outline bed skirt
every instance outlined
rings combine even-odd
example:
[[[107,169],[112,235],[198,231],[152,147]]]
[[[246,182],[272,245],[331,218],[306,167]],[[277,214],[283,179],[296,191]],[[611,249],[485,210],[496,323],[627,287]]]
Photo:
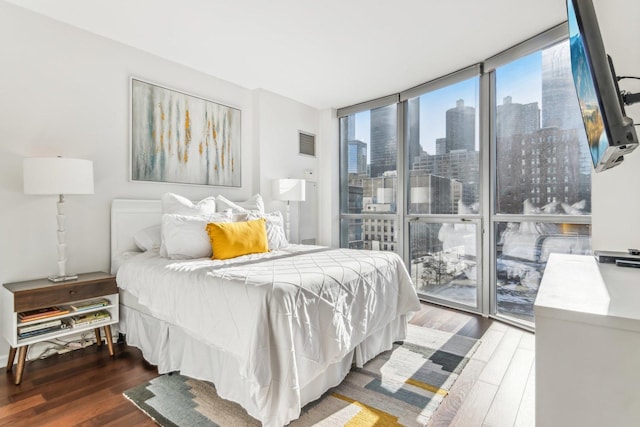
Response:
[[[214,383],[219,397],[239,403],[252,417],[259,420],[265,425],[274,425],[270,420],[263,420],[256,404],[251,398],[248,391],[257,386],[248,378],[243,378],[237,373],[242,371],[233,355],[223,350],[206,344],[190,336],[180,327],[155,318],[134,302],[131,306],[120,305],[120,331],[126,335],[127,344],[139,348],[147,361],[157,367],[159,373],[179,372],[183,375]],[[303,406],[321,397],[324,392],[342,382],[353,365],[360,367],[380,353],[391,349],[394,342],[406,339],[407,325],[406,316],[402,315],[381,330],[367,337],[341,360],[328,366],[324,371],[318,372],[311,378],[299,378],[300,389],[297,402],[283,402],[279,399],[273,399],[278,403],[279,411],[286,420],[285,424],[299,417]]]

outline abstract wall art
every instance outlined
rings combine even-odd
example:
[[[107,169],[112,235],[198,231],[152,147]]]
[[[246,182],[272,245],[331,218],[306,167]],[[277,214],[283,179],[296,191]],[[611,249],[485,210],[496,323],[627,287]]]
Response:
[[[241,186],[240,152],[241,134],[241,110],[220,104],[198,97],[133,78],[131,82],[131,178],[135,181],[143,181],[237,187]]]

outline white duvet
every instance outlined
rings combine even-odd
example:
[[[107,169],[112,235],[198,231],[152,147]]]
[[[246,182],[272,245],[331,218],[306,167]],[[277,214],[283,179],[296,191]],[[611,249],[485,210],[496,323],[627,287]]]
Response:
[[[247,391],[257,410],[249,412],[267,425],[281,426],[300,415],[300,389],[315,378],[331,364],[341,360],[361,342],[401,316],[419,310],[420,305],[408,273],[400,257],[394,253],[341,249],[331,250],[317,247],[304,251],[300,246],[263,255],[251,255],[224,261],[204,259],[181,261],[165,259],[153,253],[145,253],[124,262],[117,272],[118,286],[130,292],[158,318],[179,326],[195,338],[232,356],[238,360],[244,382],[252,385]]]

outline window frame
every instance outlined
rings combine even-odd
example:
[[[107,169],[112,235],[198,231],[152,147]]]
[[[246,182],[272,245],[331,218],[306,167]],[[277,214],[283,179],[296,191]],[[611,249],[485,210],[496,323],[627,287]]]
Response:
[[[535,329],[531,325],[499,314],[497,310],[497,274],[496,270],[497,252],[495,231],[498,223],[527,221],[592,225],[591,215],[549,215],[500,214],[496,212],[497,190],[497,178],[496,101],[496,68],[568,39],[568,25],[565,21],[481,62],[395,94],[336,110],[339,123],[339,213],[340,243],[342,247],[342,220],[373,218],[394,219],[398,238],[396,251],[403,259],[406,265],[410,267],[410,224],[416,221],[439,222],[472,221],[478,228],[478,243],[477,264],[480,270],[478,288],[478,310],[469,310],[466,306],[459,307],[444,301],[433,301],[446,305],[483,314],[529,330]],[[410,214],[407,202],[410,189],[409,173],[410,167],[405,156],[406,142],[404,137],[408,124],[406,119],[408,100],[475,76],[479,76],[479,99],[478,103],[480,182],[479,191],[480,209],[478,214],[461,215]],[[355,214],[343,213],[343,201],[342,188],[348,188],[347,176],[342,177],[343,161],[348,161],[348,147],[343,147],[340,135],[342,118],[360,112],[393,104],[397,105],[396,139],[397,147],[397,208],[394,214]]]

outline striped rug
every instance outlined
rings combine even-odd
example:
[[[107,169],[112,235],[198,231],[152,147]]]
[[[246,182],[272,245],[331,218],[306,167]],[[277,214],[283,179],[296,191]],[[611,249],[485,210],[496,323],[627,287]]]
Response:
[[[339,386],[330,390],[318,400],[305,406],[300,417],[289,425],[293,427],[320,426],[424,426],[440,404],[479,343],[475,339],[436,330],[409,325],[408,337],[402,345],[396,345],[392,350],[379,355],[360,369],[355,367]],[[160,376],[144,384],[124,392],[125,396],[161,426],[259,426],[260,422],[250,417],[238,404],[217,397],[214,386],[209,383],[174,374]]]

